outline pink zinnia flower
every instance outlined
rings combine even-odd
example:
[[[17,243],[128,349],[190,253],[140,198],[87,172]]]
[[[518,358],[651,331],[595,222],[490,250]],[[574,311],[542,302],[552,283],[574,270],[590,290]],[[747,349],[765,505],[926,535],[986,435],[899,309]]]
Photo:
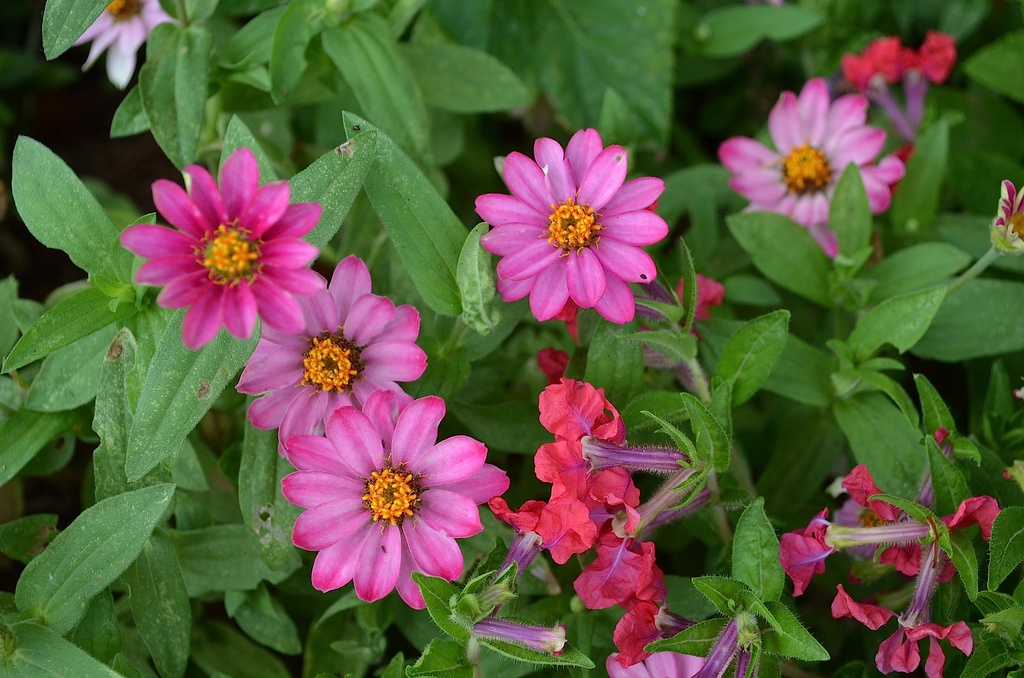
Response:
[[[248,415],[255,426],[266,430],[279,428],[279,439],[282,443],[293,435],[304,434],[322,435],[327,418],[339,407],[347,405],[360,406],[374,392],[380,390],[395,391],[403,402],[409,401],[397,383],[417,380],[426,369],[426,353],[415,344],[421,319],[416,309],[408,305],[395,306],[389,299],[371,293],[371,278],[365,262],[350,255],[336,266],[329,289],[299,300],[305,324],[299,332],[284,332],[270,328],[264,330],[256,349],[242,373],[237,388],[240,392],[254,395],[267,394],[252,403]]]
[[[998,251],[1004,254],[1021,255],[1024,251],[1024,191],[1018,192],[1012,182],[1008,180],[1003,180],[1001,190],[1001,195],[997,209],[997,213],[990,227],[992,245]]]
[[[902,161],[892,155],[886,156],[877,164],[872,164],[885,143],[885,130],[865,125],[868,100],[862,94],[845,95],[830,103],[829,90],[824,78],[816,78],[807,82],[799,96],[785,91],[770,113],[768,127],[775,149],[770,148],[751,138],[735,136],[723,143],[719,150],[719,157],[723,165],[734,173],[729,186],[752,202],[747,210],[782,213],[807,228],[828,256],[835,256],[838,250],[835,235],[828,227],[829,210],[836,183],[848,164],[858,165],[873,214],[887,210],[891,202],[890,185],[903,177],[905,170]]]
[[[322,277],[305,268],[319,253],[315,247],[299,239],[314,227],[322,211],[317,203],[289,204],[288,182],[277,182],[258,187],[258,166],[251,150],[243,148],[234,152],[223,165],[219,189],[210,173],[194,164],[185,168],[187,192],[167,179],[153,183],[153,199],[158,210],[176,230],[149,224],[134,225],[122,232],[120,242],[127,249],[150,260],[139,268],[136,279],[141,284],[165,285],[156,302],[166,308],[190,307],[184,318],[183,341],[189,348],[196,349],[213,339],[223,324],[233,336],[245,339],[251,335],[258,314],[269,327],[286,332],[299,331],[303,325],[302,311],[292,294],[308,295],[324,289]]]
[[[452,581],[462,574],[463,556],[455,539],[472,536],[483,530],[477,505],[507,490],[509,482],[505,472],[485,462],[487,449],[482,443],[463,435],[437,442],[437,428],[445,413],[444,400],[432,395],[401,406],[395,392],[381,391],[370,394],[361,411],[351,406],[339,408],[327,422],[326,437],[300,435],[287,439],[288,458],[299,471],[285,477],[281,488],[288,501],[307,509],[295,522],[292,539],[298,547],[318,552],[312,571],[312,584],[320,591],[334,590],[354,580],[357,597],[370,603],[383,597],[396,588],[405,603],[420,610],[426,605],[410,574],[415,571]]]
[[[173,20],[160,6],[159,0],[114,0],[74,44],[76,46],[92,41],[92,46],[83,70],[88,69],[109,46],[106,64],[108,79],[122,91],[128,84],[135,70],[137,49],[145,42],[155,26]]]
[[[626,668],[622,667],[619,660],[619,653],[614,653],[608,657],[605,666],[610,678],[693,678],[704,665],[704,658],[672,652],[660,652],[651,655],[641,662]]]
[[[504,162],[504,178],[513,195],[491,194],[480,196],[475,203],[478,214],[494,228],[481,239],[485,250],[504,258],[498,263],[498,289],[506,302],[529,296],[531,309],[538,321],[556,317],[570,300],[580,308],[593,308],[610,321],[621,324],[633,319],[636,307],[628,282],[649,283],[657,276],[654,261],[639,247],[652,244],[668,235],[666,222],[649,208],[664,190],[662,179],[646,177],[623,182],[627,171],[627,151],[616,145],[604,148],[597,130],[589,129],[575,133],[564,150],[555,140],[543,138],[536,140],[533,160],[518,152],[511,153]]]

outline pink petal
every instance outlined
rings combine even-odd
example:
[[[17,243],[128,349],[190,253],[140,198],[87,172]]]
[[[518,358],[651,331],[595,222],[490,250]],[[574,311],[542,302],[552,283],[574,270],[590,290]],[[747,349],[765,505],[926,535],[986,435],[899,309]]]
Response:
[[[858,94],[840,96],[832,105],[828,117],[825,131],[823,138],[827,140],[837,138],[851,129],[865,125],[867,117],[868,99]]]
[[[312,202],[290,204],[283,214],[274,225],[269,228],[263,235],[264,239],[271,240],[286,238],[300,238],[314,229],[322,214],[322,209],[319,204]]]
[[[345,335],[357,346],[367,346],[395,316],[395,306],[389,299],[371,294],[367,294],[354,301],[345,323]]]
[[[639,177],[625,182],[616,194],[604,207],[602,211],[603,218],[622,213],[644,210],[653,205],[664,191],[664,183],[662,179],[654,177]]]
[[[781,199],[788,190],[783,180],[780,171],[777,167],[735,175],[729,179],[729,184],[732,189],[752,202],[757,203],[774,203]]]
[[[759,170],[780,160],[779,154],[753,139],[745,137],[732,137],[724,142],[719,148],[718,153],[719,160],[726,168],[735,173],[754,171]]]
[[[884,145],[886,134],[882,128],[863,127],[848,132],[838,137],[832,137],[834,148],[831,152],[826,148],[834,174],[840,176],[847,164],[852,162],[860,166],[874,160]]]
[[[555,202],[546,185],[544,174],[534,161],[521,153],[513,152],[506,158],[503,169],[506,183],[513,194],[523,201],[539,210],[551,205]]]
[[[202,269],[185,275],[179,275],[170,281],[161,291],[157,299],[157,304],[165,308],[179,308],[191,305],[201,295],[205,292],[210,283],[206,269]]]
[[[432,488],[422,495],[423,499],[417,515],[431,528],[442,531],[450,537],[463,538],[477,534],[483,530],[476,502],[460,493],[438,488]]]
[[[407,304],[397,306],[394,318],[377,337],[375,343],[379,343],[392,341],[399,342],[414,342],[417,338],[420,326],[420,317],[418,311],[413,307]]]
[[[826,255],[830,258],[835,258],[838,253],[838,242],[835,233],[825,224],[816,224],[808,227],[808,232]]]
[[[540,138],[535,141],[534,154],[536,161],[546,176],[549,190],[556,203],[561,203],[576,195],[576,186],[571,173],[571,169],[564,157],[562,146],[551,138]]]
[[[412,580],[411,573],[416,570],[416,565],[411,553],[407,537],[403,529],[402,562],[396,588],[402,600],[412,608],[420,610],[425,609],[425,601],[416,583]]]
[[[575,133],[567,144],[565,156],[569,162],[574,181],[578,187],[582,182],[583,178],[590,166],[603,148],[603,143],[598,132],[593,129],[584,129]]]
[[[647,253],[636,247],[625,245],[610,239],[604,239],[595,251],[596,256],[607,271],[612,275],[628,282],[648,283],[654,280],[657,272],[655,263]]]
[[[807,141],[804,132],[797,107],[797,99],[794,93],[786,91],[782,94],[779,100],[770,112],[768,124],[771,137],[776,147],[782,155],[788,155],[792,149],[801,145]]]
[[[525,246],[547,238],[549,233],[547,228],[534,225],[520,224],[509,224],[497,227],[490,231],[481,238],[481,243],[484,249],[493,254],[500,256],[510,256]]]
[[[502,194],[486,194],[480,196],[476,199],[475,206],[476,211],[482,220],[494,226],[501,226],[512,223],[525,224],[531,224],[535,223],[539,226],[547,222],[549,205],[543,205],[544,211],[540,209],[541,205],[529,205],[518,197]]]
[[[267,276],[260,276],[252,283],[251,290],[256,300],[259,315],[266,324],[284,332],[300,332],[303,328],[303,318],[301,308],[292,296],[270,281]]]
[[[195,259],[194,248],[199,244],[196,240],[190,237],[185,233],[160,226],[147,224],[139,224],[125,229],[120,235],[120,244],[133,253],[143,257],[160,257],[174,254],[189,255]]]
[[[361,356],[367,365],[367,373],[371,372],[374,376],[391,381],[402,382],[413,381],[421,377],[427,365],[427,357],[424,351],[416,345],[409,342],[375,342],[362,351]]]
[[[578,203],[588,205],[596,211],[600,212],[615,195],[624,182],[627,170],[627,153],[621,146],[613,145],[605,149],[596,157],[587,170],[579,187],[578,194]]]
[[[810,79],[804,86],[799,96],[797,106],[802,120],[806,128],[807,140],[812,146],[819,147],[823,140],[829,111],[830,97],[828,87],[824,78],[818,78]]]
[[[411,527],[405,527],[402,531],[418,570],[427,575],[453,581],[461,576],[464,563],[462,553],[454,539],[420,521]]]
[[[369,479],[372,471],[381,469],[385,456],[380,435],[366,416],[354,407],[343,407],[331,414],[326,423],[326,435],[340,455],[344,455],[345,459],[358,476]]]
[[[508,489],[510,482],[506,472],[491,464],[484,464],[480,469],[461,484],[459,491],[477,504],[485,503],[494,497],[500,496]]]
[[[297,517],[292,530],[292,540],[295,545],[306,550],[322,550],[350,535],[370,519],[370,513],[363,505],[358,493],[320,503],[305,511]]]
[[[282,493],[288,501],[303,508],[310,508],[339,499],[343,495],[353,490],[361,495],[365,488],[365,482],[352,478],[321,470],[304,470],[291,473],[282,479]],[[308,451],[318,456],[325,453],[335,454],[332,447],[329,452],[321,445],[318,449],[304,443],[300,439],[322,438],[315,436],[296,436],[288,441],[288,448],[290,453],[305,461],[312,460],[319,464],[320,456],[315,460],[306,455]],[[323,461],[333,464],[337,461],[336,457],[323,457]]]
[[[318,334],[325,331],[332,333],[338,330],[342,324],[338,315],[336,304],[330,294],[325,292],[308,296],[301,300],[300,305],[303,311],[306,331],[312,334]]]
[[[314,562],[311,579],[315,589],[325,592],[339,588],[349,583],[352,579],[356,570],[364,556],[364,544],[367,539],[378,528],[367,522],[357,531],[330,547],[319,552]]]
[[[318,294],[325,291],[325,281],[318,273],[303,267],[290,269],[268,264],[263,269],[261,278],[295,295],[305,296]]]
[[[534,317],[541,321],[549,320],[560,313],[569,297],[564,264],[557,261],[537,276],[530,291],[530,307]],[[506,301],[510,299],[499,280],[498,287]]]
[[[304,267],[318,256],[319,250],[309,243],[298,239],[289,238],[268,241],[260,245],[261,261],[265,264],[285,268],[300,268]]]
[[[239,226],[248,229],[254,238],[261,238],[284,214],[288,207],[290,192],[288,182],[281,181],[264,185],[257,190],[256,194],[245,210],[239,218]]]
[[[215,286],[211,286],[208,292],[198,297],[192,307],[186,312],[183,324],[183,343],[193,350],[197,350],[215,337],[221,325],[222,320],[220,316],[221,300],[221,291]]]
[[[252,334],[256,318],[256,302],[249,285],[244,283],[228,286],[221,298],[221,315],[226,327],[231,334],[240,339],[248,339]]]
[[[395,427],[391,450],[392,458],[395,465],[406,461],[413,470],[419,471],[419,462],[422,455],[433,447],[437,439],[437,428],[445,413],[444,400],[436,396],[428,396],[411,402],[399,415]]]
[[[189,195],[203,216],[205,222],[210,230],[214,230],[218,225],[230,223],[231,217],[235,217],[239,215],[227,215],[221,197],[214,179],[206,169],[197,165],[190,165],[184,169],[185,180]]]
[[[239,148],[230,155],[221,169],[220,176],[220,183],[224,204],[227,212],[233,219],[241,216],[246,208],[252,201],[256,193],[259,182],[259,173],[258,164],[252,151],[247,148]]]
[[[268,345],[262,340],[253,355],[246,364],[236,388],[240,393],[258,394],[299,385],[304,374],[301,354],[280,351],[276,349],[267,351],[262,350]]]
[[[426,485],[433,487],[465,480],[478,471],[484,464],[488,450],[484,444],[468,436],[458,435],[439,442],[417,461],[417,470],[424,475]]]
[[[253,401],[249,408],[247,415],[254,426],[263,430],[271,430],[279,427],[288,408],[292,403],[293,399],[304,395],[299,389],[283,389],[271,392]],[[283,455],[287,456],[284,444],[279,438],[279,450]]]
[[[371,394],[363,403],[362,411],[368,417],[379,436],[385,443],[386,447],[385,452],[389,451],[393,440],[395,423],[401,408],[405,403],[397,392],[381,391]]]
[[[393,590],[397,582],[402,560],[401,531],[398,527],[388,526],[382,530],[371,528],[366,539],[361,548],[361,555],[354,574],[355,589],[359,598],[367,602],[372,602],[381,599]]]
[[[567,258],[566,280],[570,297],[580,308],[590,308],[594,306],[604,293],[605,285],[605,271],[600,261],[590,248],[584,248],[577,254],[571,252]]]
[[[520,300],[530,294],[534,284],[534,280],[532,279],[521,281],[516,281],[499,278],[496,284],[497,289],[502,298],[506,302],[512,302]],[[562,277],[562,287],[565,288],[564,279],[564,274]],[[567,299],[567,289],[565,292]]]
[[[562,252],[560,248],[555,247],[543,240],[538,240],[530,244],[525,245],[518,251],[504,258],[498,263],[497,272],[499,278],[507,278],[515,280],[524,280],[538,276],[547,269],[559,267],[558,260]]]
[[[307,434],[322,435],[324,430],[323,420],[328,413],[326,409],[329,401],[325,394],[312,387],[301,387],[301,396],[293,398],[284,414],[279,429],[279,438],[286,441],[294,436]]]
[[[656,213],[646,210],[628,212],[601,218],[602,229],[599,233],[602,239],[609,238],[625,244],[634,245],[650,245],[662,240],[668,233],[667,223]]]
[[[152,190],[154,204],[159,213],[172,225],[185,232],[197,240],[203,238],[207,233],[216,229],[217,223],[209,224],[199,209],[183,189],[171,181],[160,179],[153,183]]]
[[[344,322],[355,299],[371,292],[371,280],[369,272],[364,262],[353,254],[340,261],[334,270],[329,286],[329,290],[337,305],[339,316]]]
[[[206,286],[212,286],[207,269],[201,268],[197,271],[197,265],[194,256],[164,256],[151,259],[142,265],[136,273],[136,281],[141,284],[156,285],[166,284],[182,276],[197,274],[206,282]]]
[[[635,302],[633,294],[627,283],[614,276],[608,276],[606,280],[606,288],[604,294],[595,307],[598,313],[611,322],[618,324],[624,324],[630,322],[635,314]]]

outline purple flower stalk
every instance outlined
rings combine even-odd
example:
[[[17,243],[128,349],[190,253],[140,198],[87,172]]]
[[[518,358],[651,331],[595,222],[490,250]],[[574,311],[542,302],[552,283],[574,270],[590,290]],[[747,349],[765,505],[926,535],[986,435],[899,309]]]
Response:
[[[486,640],[493,640],[518,644],[537,651],[557,656],[561,654],[566,642],[566,627],[562,624],[557,624],[553,627],[548,627],[536,625],[527,625],[502,619],[487,618],[476,623],[472,628],[472,633],[476,636]]]
[[[732,618],[729,622],[717,640],[706,660],[704,666],[695,674],[693,678],[722,678],[725,674],[737,653],[739,637],[739,624],[736,618]]]
[[[631,472],[671,473],[680,470],[680,464],[690,461],[678,450],[666,447],[620,446],[611,442],[590,436],[586,436],[581,439],[582,455],[590,464],[592,472],[613,467],[621,467]]]

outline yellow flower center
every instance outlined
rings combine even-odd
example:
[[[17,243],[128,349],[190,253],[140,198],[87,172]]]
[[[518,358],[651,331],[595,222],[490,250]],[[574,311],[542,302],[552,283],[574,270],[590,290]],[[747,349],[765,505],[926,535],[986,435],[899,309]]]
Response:
[[[1016,213],[1008,220],[1007,225],[1008,231],[1011,231],[1021,238],[1024,238],[1024,213]]]
[[[559,205],[551,205],[552,212],[549,217],[549,233],[548,242],[563,250],[563,255],[567,255],[569,251],[574,250],[578,251],[600,240],[597,232],[601,229],[601,225],[596,222],[596,216],[594,210],[588,206],[576,204],[573,198],[569,198]]]
[[[814,192],[822,190],[831,180],[831,168],[823,152],[805,143],[801,146],[794,148],[783,161],[783,178],[790,192],[802,194]]]
[[[141,4],[140,0],[114,0],[107,6],[106,11],[113,15],[116,21],[125,21],[135,16],[141,12]]]
[[[363,505],[372,515],[372,521],[388,521],[392,526],[399,525],[405,518],[413,516],[416,508],[422,500],[420,494],[420,487],[414,475],[405,471],[402,467],[397,468],[390,466],[373,472],[370,478],[366,480],[366,492],[362,497]]]
[[[886,525],[888,522],[880,518],[876,512],[868,507],[861,510],[859,517],[859,521],[863,527],[877,527]]]
[[[353,380],[363,368],[360,358],[360,351],[339,332],[334,334],[311,338],[310,347],[305,353],[303,362],[304,374],[301,385],[313,385],[325,392],[335,391],[342,392],[349,388]]]
[[[206,238],[205,254],[202,265],[210,270],[212,277],[219,278],[218,282],[231,282],[238,279],[251,277],[254,263],[259,261],[260,255],[258,242],[250,241],[247,237],[248,231],[221,224],[217,229],[212,239]]]

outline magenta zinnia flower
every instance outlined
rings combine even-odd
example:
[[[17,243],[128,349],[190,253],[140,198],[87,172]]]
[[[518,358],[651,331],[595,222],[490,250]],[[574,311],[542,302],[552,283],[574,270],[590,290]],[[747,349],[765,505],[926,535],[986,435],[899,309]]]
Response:
[[[307,509],[295,522],[291,539],[300,548],[318,551],[312,571],[312,584],[320,591],[334,590],[354,580],[357,596],[367,602],[378,600],[397,587],[400,596],[409,605],[420,610],[426,605],[410,574],[415,571],[452,581],[462,574],[463,556],[455,539],[472,536],[483,530],[477,505],[507,490],[509,482],[505,472],[485,462],[486,447],[468,436],[456,436],[436,443],[438,425],[446,412],[443,400],[432,395],[401,406],[395,392],[379,391],[371,394],[360,411],[354,407],[340,407],[326,423],[326,437],[299,435],[286,440],[289,458],[299,471],[284,477],[282,489],[287,500]]]
[[[278,428],[281,443],[296,434],[323,435],[325,419],[339,407],[347,405],[360,406],[376,390],[396,391],[403,403],[410,401],[396,382],[414,381],[422,375],[426,366],[426,353],[415,344],[421,320],[416,309],[408,305],[395,306],[389,299],[370,293],[371,279],[365,263],[353,255],[337,264],[328,290],[298,300],[305,319],[305,326],[297,333],[266,328],[238,383],[237,390],[251,395],[266,394],[252,403],[248,415],[255,426],[266,430]]]
[[[134,73],[136,62],[136,53],[157,24],[174,21],[160,6],[159,0],[114,0],[74,44],[76,46],[93,41],[90,53],[83,69],[88,69],[109,46],[106,64],[109,80],[120,89],[125,89]]]
[[[184,318],[183,339],[188,348],[197,349],[212,339],[223,324],[233,336],[245,339],[252,334],[257,314],[272,328],[287,332],[299,331],[303,326],[302,311],[292,294],[307,295],[323,290],[323,278],[305,268],[318,254],[317,248],[299,239],[314,228],[322,210],[317,203],[289,204],[288,182],[277,182],[258,187],[258,165],[250,149],[237,149],[223,165],[219,190],[210,173],[194,164],[185,168],[187,192],[167,179],[153,183],[153,199],[158,210],[176,230],[146,223],[129,227],[120,235],[123,247],[150,260],[140,267],[135,279],[142,284],[165,285],[158,298],[158,304],[168,308],[190,307]]]
[[[798,98],[793,92],[785,92],[769,114],[768,126],[774,149],[746,137],[732,137],[719,148],[720,162],[734,174],[729,186],[752,202],[747,210],[782,213],[807,228],[826,254],[834,257],[838,251],[835,235],[828,227],[829,210],[836,183],[848,164],[853,163],[859,168],[873,215],[886,211],[891,203],[890,186],[904,176],[905,169],[902,161],[892,155],[885,156],[876,166],[873,162],[885,143],[885,130],[865,125],[868,99],[860,94],[845,95],[830,103],[828,87],[823,77],[807,81]]]
[[[627,151],[616,145],[604,148],[598,132],[592,129],[577,131],[564,149],[549,137],[536,140],[533,160],[514,151],[504,160],[504,178],[513,195],[484,194],[475,201],[478,214],[494,227],[481,241],[487,251],[503,257],[497,267],[499,291],[506,302],[529,296],[531,309],[537,320],[547,320],[557,316],[569,300],[581,308],[593,308],[610,321],[621,324],[632,320],[636,308],[628,282],[649,283],[657,276],[654,262],[639,246],[651,245],[669,233],[666,222],[650,209],[664,189],[662,179],[647,177],[624,181],[627,169]]]

